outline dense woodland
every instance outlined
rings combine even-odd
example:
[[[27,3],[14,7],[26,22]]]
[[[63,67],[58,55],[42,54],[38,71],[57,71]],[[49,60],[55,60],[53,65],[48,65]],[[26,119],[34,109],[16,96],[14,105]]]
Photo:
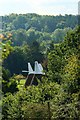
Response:
[[[3,97],[2,104],[2,120],[40,120],[38,119],[45,120],[54,120],[52,119],[61,120],[76,120],[74,119],[79,120],[80,118],[80,73],[79,75],[80,67],[80,56],[79,52],[80,48],[80,27],[78,24],[78,20],[77,16],[72,15],[68,15],[62,16],[63,15],[53,16],[43,16],[35,14],[10,14],[10,15],[2,17],[3,23],[2,34],[0,34],[0,39],[1,37],[2,41],[0,45],[2,45],[2,93]],[[27,70],[27,63],[30,62],[32,66],[34,65],[34,61],[36,61],[36,60],[40,63],[41,63],[43,67],[46,74],[43,78],[42,76],[42,82],[38,80],[38,85],[36,86],[32,85],[25,88],[24,86],[26,79],[24,74],[23,76],[22,70]]]

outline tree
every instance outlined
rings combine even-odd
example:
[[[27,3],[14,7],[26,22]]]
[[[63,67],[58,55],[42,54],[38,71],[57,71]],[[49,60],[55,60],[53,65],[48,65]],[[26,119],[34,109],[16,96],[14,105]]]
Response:
[[[13,46],[22,46],[25,41],[27,44],[28,38],[28,37],[26,33],[26,30],[22,29],[19,29],[15,31],[12,31],[12,38]]]
[[[8,92],[12,92],[13,93],[18,90],[17,87],[16,81],[12,80],[14,81],[10,81],[10,77],[11,77],[9,70],[4,68],[4,66],[2,66],[2,86],[2,91],[4,94]],[[3,35],[2,39],[2,43],[1,41],[2,47],[2,65],[3,65],[4,62],[12,51],[13,51],[13,47],[11,45],[11,40],[12,34],[9,33],[8,36],[7,34],[5,38],[3,34],[2,37]]]
[[[13,20],[13,24],[15,28],[15,29],[19,29],[20,28],[25,29],[26,17],[22,15],[18,15],[20,16],[17,16],[15,20]]]
[[[65,28],[63,29],[57,28],[52,34],[51,36],[53,41],[55,42],[53,43],[59,43],[63,41],[65,36],[66,36],[67,32],[68,32],[72,29],[70,28]]]
[[[51,108],[53,112],[52,118],[57,118],[61,120],[62,119],[80,119],[80,114],[79,110],[80,106],[80,98],[79,100],[80,92],[80,77],[79,73],[80,65],[80,53],[79,55],[80,43],[79,37],[80,35],[80,27],[79,27],[75,29],[75,30],[68,33],[64,41],[58,46],[57,45],[58,50],[57,48],[56,50],[54,46],[54,50],[51,51],[48,56],[48,71],[49,81],[53,81],[57,82],[58,78],[61,80],[59,84],[60,84],[60,86],[57,93],[52,101],[53,101],[51,106],[52,106]],[[56,75],[56,71],[58,71],[58,74]],[[55,79],[56,76],[56,80]]]
[[[62,78],[61,77],[61,72],[64,65],[63,53],[62,52],[60,46],[56,46],[54,47],[53,45],[53,49],[48,53],[48,76],[51,81],[54,81],[60,83]]]

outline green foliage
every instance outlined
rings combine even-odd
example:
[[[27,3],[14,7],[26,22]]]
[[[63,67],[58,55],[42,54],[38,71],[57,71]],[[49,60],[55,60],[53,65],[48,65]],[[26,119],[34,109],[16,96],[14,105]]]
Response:
[[[2,19],[3,25],[3,33],[7,32],[11,32],[12,33],[12,37],[13,45],[18,45],[18,46],[23,44],[24,41],[28,43],[29,44],[35,40],[41,42],[46,40],[50,41],[48,40],[54,40],[55,43],[61,42],[63,39],[68,30],[69,29],[74,28],[77,24],[77,16],[72,15],[68,15],[62,16],[61,15],[57,16],[43,16],[35,14],[11,14],[7,16],[3,16],[3,21]]]
[[[73,15],[69,15],[61,16],[63,15],[55,16],[43,16],[35,14],[18,14],[20,15],[16,14],[11,14],[8,16],[3,16],[3,21],[2,19],[3,23],[3,29],[7,31],[8,30],[13,30],[11,29],[15,30],[20,29],[20,28],[28,30],[30,28],[34,28],[39,31],[46,32],[52,32],[56,29],[58,28],[63,29],[66,27],[69,27],[74,28],[76,26],[77,22],[77,16]]]
[[[55,30],[51,36],[53,41],[55,42],[53,43],[58,43],[62,41],[63,41],[64,38],[67,33],[68,32],[72,29],[71,28],[67,28],[61,29],[59,28]]]
[[[14,73],[17,74],[21,74],[22,72],[22,70],[26,70],[27,68],[27,66],[26,66],[29,61],[32,65],[34,65],[34,61],[37,61],[42,62],[44,58],[44,57],[40,49],[39,48],[39,43],[35,41],[36,42],[33,42],[31,46],[29,46],[26,44],[21,47],[16,47],[18,46],[14,47],[13,53],[12,51],[10,55],[9,53],[9,55],[6,60],[5,60],[3,64],[5,68],[9,69],[9,70],[11,73],[12,76]]]
[[[2,92],[5,94],[9,92],[12,93],[14,93],[18,91],[17,85],[17,81],[14,81],[16,80],[11,78],[9,79],[8,80],[8,81],[4,79],[2,81]]]
[[[52,117],[52,119],[59,119],[60,120],[65,119],[65,120],[69,119],[73,120],[78,119],[79,120],[80,118],[79,106],[80,107],[79,103],[80,105],[79,98],[80,93],[74,94],[71,95],[66,93],[62,91],[60,91],[55,97],[51,103],[51,110],[53,114]]]
[[[22,29],[17,29],[19,30],[13,30],[12,33],[12,40],[13,46],[21,46],[24,42],[24,40],[27,44],[28,39],[27,41],[28,37],[26,33],[26,30]]]
[[[55,44],[55,48],[54,46],[53,51],[52,49],[50,53],[49,51],[48,58],[48,71],[49,69],[48,73],[49,79],[51,79],[53,81],[60,83],[62,78],[61,77],[61,72],[63,68],[64,64],[63,54],[61,50],[60,46],[56,46]]]
[[[50,110],[51,118],[54,119],[72,119],[79,119],[80,117],[79,107],[80,102],[79,102],[80,100],[79,95],[80,97],[80,92],[79,92],[75,94],[73,93],[72,95],[65,92],[64,91],[61,85],[56,84],[56,83],[44,81],[42,84],[40,82],[39,86],[30,86],[25,89],[20,89],[20,91],[13,95],[9,94],[5,95],[7,96],[3,98],[3,119],[19,119],[17,120],[22,119],[22,120],[31,119],[43,119],[41,120],[48,119],[49,117],[48,105],[47,103],[49,100],[50,104]]]
[[[15,92],[18,90],[17,87],[16,81],[13,80],[9,77],[11,77],[10,72],[9,70],[4,68],[3,66],[2,68],[2,91],[4,94],[8,92],[14,93]],[[2,43],[1,41],[2,47],[2,57],[3,61],[1,62],[4,62],[12,51],[13,51],[13,47],[11,45],[11,40],[12,34],[8,33],[8,34],[5,35],[7,36],[2,35],[0,37],[2,36]]]
[[[2,110],[3,119],[8,119],[7,115],[8,117],[8,110],[12,102],[13,100],[14,102],[14,96],[12,94],[8,93],[7,96],[8,97],[4,97],[3,102],[3,107],[2,105],[3,111]]]
[[[2,43],[2,57],[3,59],[7,58],[7,57],[13,49],[10,44],[11,44],[11,41],[6,41],[6,43]]]
[[[42,85],[41,83],[37,86],[30,86],[25,89],[20,89],[20,91],[13,95],[11,94],[6,94],[6,97],[3,98],[3,119],[14,119],[12,120],[17,119],[35,119],[33,120],[38,119],[48,119],[49,116],[48,113],[49,115],[48,110],[48,106],[46,101],[50,100],[50,99],[54,98],[54,95],[57,94],[59,87],[60,86],[54,83],[49,83],[48,85],[46,80],[45,83],[44,81]],[[52,96],[52,98],[49,97]]]
[[[77,92],[79,89],[79,83],[78,85],[79,81],[78,83],[79,75],[78,76],[79,72],[78,70],[79,66],[78,61],[79,61],[77,57],[77,55],[73,55],[69,57],[67,61],[68,61],[66,65],[63,70],[64,72],[63,73],[65,74],[62,75],[64,84],[65,82],[67,83],[63,86],[68,88],[64,88],[66,89],[69,91],[67,92],[73,93]]]
[[[10,70],[11,74],[13,73],[17,73],[18,75],[19,71],[21,73],[23,69],[24,65],[23,62],[24,64],[24,54],[22,48],[16,47],[15,48],[13,51],[7,58],[4,62],[3,65],[8,69]],[[7,61],[7,65],[6,63]],[[5,65],[6,65],[7,66],[5,66]],[[12,68],[12,66],[13,66],[13,67]]]
[[[54,81],[59,83],[60,84],[60,88],[57,95],[55,97],[52,101],[52,109],[53,113],[52,118],[63,119],[72,119],[72,120],[76,119],[80,119],[79,105],[80,87],[80,77],[79,73],[80,67],[80,56],[79,52],[80,48],[80,41],[79,39],[80,29],[79,27],[73,31],[69,32],[66,37],[64,41],[52,50],[50,52],[48,55],[48,73],[47,73],[49,77],[49,81]]]
[[[3,18],[7,18],[2,21],[5,22],[4,27],[4,31],[7,30],[7,31],[13,28],[13,31],[11,31],[12,35],[13,46],[15,46],[12,52],[8,49],[7,48],[11,48],[11,43],[6,44],[8,43],[5,40],[4,34],[2,37],[4,41],[3,44],[4,48],[3,51],[5,50],[5,45],[6,47],[6,52],[5,53],[7,53],[4,61],[3,64],[4,67],[9,69],[11,73],[12,74],[16,73],[19,74],[24,69],[26,69],[27,62],[29,62],[33,65],[34,61],[36,60],[40,62],[40,63],[44,61],[43,65],[48,63],[46,74],[46,76],[42,78],[41,83],[38,79],[38,84],[37,86],[31,85],[33,86],[28,86],[25,88],[20,85],[24,83],[23,82],[19,80],[23,79],[21,75],[15,75],[12,77],[9,76],[9,72],[7,69],[3,69],[3,78],[4,76],[3,85],[3,106],[2,104],[3,110],[3,120],[9,119],[16,120],[14,119],[21,120],[27,120],[25,119],[35,120],[40,119],[45,120],[50,119],[49,116],[52,119],[66,120],[68,119],[75,120],[75,119],[79,120],[80,118],[80,110],[79,112],[80,106],[80,72],[79,74],[80,68],[80,56],[79,52],[80,48],[80,27],[75,28],[77,29],[71,30],[71,28],[74,28],[77,23],[76,20],[76,16],[70,15],[60,16],[62,15],[56,16],[40,16],[36,14],[29,14],[23,15],[11,14],[13,15],[3,17]],[[62,41],[63,42],[57,44],[53,44],[58,41]],[[46,61],[44,58],[44,55],[41,53],[44,53],[46,57]],[[65,34],[66,36],[64,40],[62,40]],[[9,36],[6,38],[10,40],[10,37]],[[49,109],[48,103],[50,104],[50,108]],[[7,28],[5,28],[6,23],[7,24]],[[69,31],[69,28],[64,27],[71,27]],[[4,51],[3,54],[5,57]],[[44,52],[44,48],[45,46],[45,50]],[[41,48],[43,48],[43,52],[42,50]],[[55,42],[53,42],[54,39]],[[7,34],[6,32],[5,35]]]
[[[17,16],[15,20],[13,20],[13,25],[15,29],[24,28],[25,28],[26,18],[26,17],[22,15],[18,15],[20,16]]]
[[[2,68],[2,78],[7,81],[8,81],[11,76],[10,73],[11,72],[7,69]]]
[[[10,32],[4,35],[2,34],[0,34],[1,43],[0,41],[0,46],[2,49],[2,51],[0,51],[0,54],[3,60],[7,58],[7,57],[10,53],[11,51],[12,53],[13,47],[11,46],[12,42],[11,44],[12,34]]]
[[[33,119],[35,120],[40,119],[47,119],[48,117],[48,112],[46,111],[48,111],[46,103],[45,105],[41,105],[40,103],[30,103],[26,101],[25,102],[25,96],[23,96],[24,97],[22,100],[22,96],[21,94],[15,96],[9,95],[5,98],[4,97],[3,106],[3,116],[4,114],[3,119],[5,120],[7,117],[8,120],[12,119],[13,120],[15,119],[20,120],[20,119],[24,120],[28,119],[26,120]],[[11,100],[10,98],[11,96]]]

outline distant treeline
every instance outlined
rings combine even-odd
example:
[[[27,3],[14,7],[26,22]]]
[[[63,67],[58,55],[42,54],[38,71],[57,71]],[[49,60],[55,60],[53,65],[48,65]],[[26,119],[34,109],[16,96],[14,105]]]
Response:
[[[3,25],[3,33],[6,37],[8,32],[12,34],[12,38],[13,46],[20,46],[26,43],[30,45],[30,44],[36,40],[37,41],[41,44],[41,45],[50,43],[50,41],[54,41],[54,43],[58,43],[62,41],[64,38],[64,37],[69,30],[74,29],[77,25],[78,21],[77,16],[73,15],[67,15],[67,14],[64,16],[60,15],[54,16],[43,15],[42,17],[42,15],[34,14],[9,14],[11,15],[7,15],[2,17]]]
[[[73,15],[67,15],[67,14],[64,16],[60,15],[54,16],[43,15],[42,17],[42,15],[34,14],[18,14],[20,15],[16,14],[9,14],[11,15],[4,16],[2,17],[3,23],[3,30],[6,31],[15,30],[22,29],[29,30],[30,28],[34,28],[34,29],[39,31],[42,32],[50,32],[48,33],[54,32],[54,30],[58,28],[63,29],[66,27],[74,28],[76,26],[78,19],[77,21],[77,16]]]

